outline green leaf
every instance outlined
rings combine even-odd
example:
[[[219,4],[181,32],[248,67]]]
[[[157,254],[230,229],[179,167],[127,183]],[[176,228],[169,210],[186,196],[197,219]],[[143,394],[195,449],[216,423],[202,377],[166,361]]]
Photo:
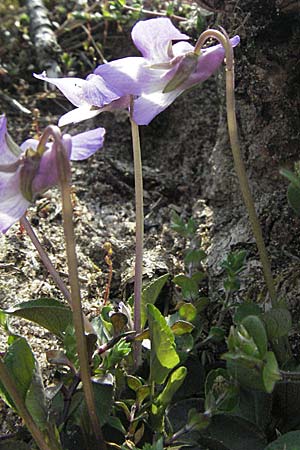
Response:
[[[160,312],[154,305],[147,304],[149,328],[151,343],[150,373],[151,381],[154,381],[159,384],[163,383],[171,369],[175,367],[180,361],[179,357],[175,349],[175,345],[174,336],[165,319]]]
[[[14,380],[18,391],[24,401],[29,388],[30,388],[35,367],[35,360],[32,351],[25,338],[20,337],[13,342],[9,347],[3,359],[5,365],[11,376]],[[0,383],[0,395],[8,405],[14,408],[13,402],[1,382]]]
[[[192,239],[194,236],[197,230],[197,225],[196,221],[192,218],[188,219],[187,223],[174,211],[172,212],[171,221],[171,228],[175,231],[177,232],[184,237]],[[171,82],[172,84],[172,79]]]
[[[199,249],[190,249],[192,250],[188,250],[184,258],[184,261],[186,265],[192,264],[199,265],[207,256],[205,252],[203,250]]]
[[[299,450],[300,446],[300,431],[291,431],[281,436],[277,439],[268,445],[264,450]]]
[[[271,395],[265,392],[257,390],[241,388],[239,394],[239,402],[234,411],[234,414],[243,418],[251,422],[259,428],[263,433],[267,430],[270,425],[272,419],[271,414],[272,404],[273,400]]]
[[[7,327],[7,317],[5,313],[3,312],[5,311],[0,310],[0,327],[5,329],[6,331]]]
[[[253,316],[260,316],[262,312],[260,306],[254,303],[243,303],[237,307],[236,310],[234,317],[234,322],[237,324],[241,323],[244,318],[250,315]]]
[[[149,444],[148,443],[143,446],[142,450],[162,450],[164,449],[163,442],[163,438],[159,438],[153,445]]]
[[[127,381],[128,387],[134,391],[137,391],[142,385],[142,383],[140,379],[132,375],[127,375],[126,379]]]
[[[186,367],[182,366],[182,367],[177,368],[170,376],[165,387],[161,393],[158,396],[155,402],[158,406],[162,406],[164,411],[168,406],[169,406],[174,395],[182,384],[187,374],[187,370]]]
[[[175,322],[171,327],[172,332],[177,336],[185,334],[190,333],[193,331],[194,327],[194,325],[189,322],[181,320],[179,320]]]
[[[220,369],[211,370],[207,376],[205,384],[205,395],[206,399],[205,404],[205,409],[227,412],[232,411],[237,404],[239,399],[238,394],[238,389],[236,385],[233,380],[225,369],[219,368]],[[210,398],[211,400],[210,404],[208,404]]]
[[[227,369],[233,378],[238,381],[241,386],[245,388],[263,391],[265,391],[265,387],[262,378],[262,369],[257,364],[257,367],[254,360],[251,365],[251,361],[245,361],[243,366],[239,361],[229,359],[230,354],[226,354],[227,364]],[[247,362],[249,362],[249,366],[247,368]]]
[[[99,378],[93,377],[92,380],[92,384],[94,392],[95,398],[95,402],[97,414],[101,426],[103,426],[107,421],[112,409],[114,396],[114,377],[110,374],[106,374],[108,375]],[[86,404],[85,406],[83,414],[89,414],[86,410]]]
[[[185,275],[178,275],[173,278],[173,282],[178,286],[181,288],[182,292],[183,298],[187,300],[193,300],[197,298],[199,294],[199,291],[198,282],[196,281],[192,278]]]
[[[75,332],[73,325],[70,325],[66,328],[65,333],[63,339],[63,348],[64,348],[67,359],[71,361],[77,368],[78,364],[78,360],[77,347],[76,341]]]
[[[265,324],[268,337],[271,340],[273,340],[288,334],[292,327],[292,321],[290,312],[285,308],[275,308],[277,309],[272,309],[261,316]]]
[[[287,193],[288,203],[297,215],[300,215],[300,187],[293,185],[295,184],[291,184],[288,186]]]
[[[207,274],[203,272],[198,271],[193,274],[191,278],[199,285],[206,277],[207,279]]]
[[[106,423],[111,427],[119,431],[120,432],[125,436],[127,432],[123,425],[121,421],[118,417],[113,416],[109,416]]]
[[[105,320],[102,313],[99,315],[92,320],[92,324],[94,329],[97,334],[100,345],[102,345],[111,339],[113,330],[113,327],[111,323]]]
[[[237,251],[229,253],[226,259],[222,261],[221,266],[221,267],[225,269],[228,274],[232,276],[238,274],[244,268],[247,252],[243,250],[239,251]]]
[[[192,238],[195,234],[197,230],[197,223],[193,217],[192,217],[188,219],[188,221],[186,225],[186,229],[189,237]],[[193,54],[192,57],[193,59]],[[198,60],[198,57],[197,58]]]
[[[151,390],[150,391],[150,386],[146,385],[143,385],[138,389],[136,394],[137,396],[137,402],[140,404],[142,404],[145,399],[149,396],[150,396]]]
[[[222,449],[227,450],[264,450],[267,443],[266,439],[259,429],[249,422],[236,416],[227,414],[220,414],[212,417],[210,425],[200,434],[199,443],[208,446],[208,448],[216,450]]]
[[[240,286],[240,281],[238,277],[234,276],[227,276],[229,277],[225,280],[224,281],[223,285],[226,292],[234,292],[239,290]]]
[[[131,415],[130,411],[128,407],[125,402],[119,401],[115,401],[115,407],[119,409],[119,410],[123,412],[127,420],[130,421],[131,417]]]
[[[181,318],[187,321],[192,321],[196,318],[197,314],[197,311],[194,305],[190,303],[182,303],[180,306],[179,310],[179,314]]]
[[[41,299],[23,302],[8,309],[3,311],[4,313],[29,320],[45,328],[54,334],[61,337],[68,325],[72,324],[72,312],[69,307],[54,299],[48,298],[41,298]]]
[[[200,313],[206,309],[206,308],[209,304],[209,299],[206,297],[200,297],[195,300],[194,303],[193,303],[196,309],[196,313]]]
[[[263,369],[263,381],[266,391],[266,392],[270,393],[274,390],[275,383],[281,379],[281,375],[280,375],[278,366],[276,358],[273,352],[268,352],[265,356],[266,363]]]
[[[259,353],[262,358],[264,357],[267,351],[268,345],[268,340],[266,331],[263,323],[259,317],[254,315],[250,315],[243,319],[242,324],[245,328],[254,341],[258,349]]]
[[[294,173],[286,169],[281,169],[280,172],[281,176],[282,175],[290,181],[294,186],[299,188],[300,190],[300,178]]]
[[[194,408],[193,408],[189,411],[188,416],[188,425],[187,423],[188,428],[192,431],[196,430],[201,431],[208,427],[208,426],[210,422],[210,417],[207,415],[200,413]]]
[[[216,342],[220,342],[224,340],[225,335],[225,331],[222,328],[218,327],[211,327],[209,333],[208,337],[206,338],[212,340]]]
[[[183,219],[174,211],[173,210],[171,217],[171,226],[170,224],[171,229],[172,229],[182,235],[185,235],[185,223]]]
[[[41,430],[46,430],[48,423],[48,413],[46,397],[41,374],[37,361],[36,360],[31,384],[27,393],[25,402],[28,409],[35,422]]]
[[[143,328],[146,322],[147,318],[147,304],[154,304],[156,301],[160,293],[167,281],[169,277],[169,274],[165,274],[152,281],[144,288],[142,292],[141,305],[141,327]]]
[[[151,348],[157,357],[161,365],[166,368],[171,369],[175,367],[179,362],[179,358],[175,349],[174,336],[165,319],[160,312],[154,305],[149,304],[147,305],[149,326],[151,341]]]
[[[156,355],[152,353],[151,356],[150,361],[151,359],[150,366],[150,383],[154,382],[157,384],[163,384],[165,381],[171,369],[162,366],[158,359]]]
[[[190,334],[183,334],[185,335],[180,335],[175,337],[176,347],[177,352],[180,358],[181,363],[182,363],[187,360],[188,357],[194,346],[194,339],[192,335]]]
[[[199,435],[199,430],[203,429],[207,426],[209,418],[206,414],[204,415],[199,412],[199,407],[201,408],[202,401],[199,402],[199,398],[186,398],[177,402],[172,403],[168,409],[167,407],[166,414],[172,430],[179,430],[186,426],[187,433],[180,437],[180,442],[185,441],[183,442],[193,441],[196,445],[192,448],[195,450],[202,450],[202,446],[197,445],[197,439]],[[185,382],[181,390],[185,388],[185,386],[189,381],[189,373],[185,380]],[[218,447],[215,447],[214,450],[219,449]],[[204,447],[205,449],[208,447]]]

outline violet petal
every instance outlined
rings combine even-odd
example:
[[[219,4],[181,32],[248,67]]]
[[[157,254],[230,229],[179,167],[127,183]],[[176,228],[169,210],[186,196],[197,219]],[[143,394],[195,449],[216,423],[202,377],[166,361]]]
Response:
[[[96,109],[98,108],[92,109],[91,110],[91,105],[86,104],[86,105],[80,107],[72,110],[68,112],[61,116],[58,122],[58,126],[60,127],[73,123],[78,123],[84,120],[92,118],[96,116],[100,113],[101,113],[103,109],[102,108]]]
[[[136,100],[134,104],[134,108],[133,117],[134,121],[139,125],[148,125],[154,117],[167,108],[183,91],[182,89],[177,89],[167,93],[158,92],[146,95],[143,95]]]
[[[28,139],[22,143],[20,147],[24,153],[27,149],[29,149],[30,148],[34,150],[36,150],[39,142],[37,139],[30,138]]]
[[[5,115],[1,115],[0,118],[0,164],[3,165],[7,164],[11,164],[17,161],[18,157],[21,153],[21,150],[15,142],[12,139],[7,132],[7,120]]]
[[[137,22],[137,23],[133,28],[131,33],[134,44],[148,61],[154,62],[156,61],[162,63],[170,60],[173,56],[170,52],[169,43],[173,40],[186,40],[190,39],[188,36],[182,33],[174,26],[169,18],[155,18]]]
[[[55,186],[59,183],[59,179],[58,174],[57,165],[56,146],[52,143],[48,143],[46,147],[46,151],[42,155],[37,173],[34,177],[32,184],[32,191],[33,195],[40,193],[42,193]],[[63,145],[69,159],[70,158],[72,149],[71,135],[65,134],[62,139]]]
[[[30,203],[25,199],[21,193],[20,188],[20,168],[15,173],[11,174],[0,174],[0,230],[3,234],[17,221],[23,216],[27,209]]]
[[[51,78],[47,77],[45,71],[41,74],[34,74],[34,77],[41,80],[46,81],[55,85],[64,95],[72,104],[78,107],[86,103],[84,95],[84,88],[86,87],[87,81],[83,79],[71,77],[55,78]]]
[[[102,107],[110,103],[115,100],[121,97],[114,90],[110,88],[108,83],[105,83],[104,79],[100,75],[91,74],[86,79],[87,83],[83,85],[83,92],[85,100],[91,105]]]
[[[105,128],[99,128],[91,130],[72,136],[72,149],[70,159],[77,161],[83,160],[95,153],[98,149],[102,148],[104,142]]]
[[[140,57],[127,57],[110,62],[99,66],[95,69],[94,73],[101,76],[106,81],[117,87],[120,96],[127,95],[140,95],[144,89],[144,85],[151,85],[153,89],[158,88],[157,83],[159,81],[160,71],[153,70],[149,70],[149,66],[144,58]]]

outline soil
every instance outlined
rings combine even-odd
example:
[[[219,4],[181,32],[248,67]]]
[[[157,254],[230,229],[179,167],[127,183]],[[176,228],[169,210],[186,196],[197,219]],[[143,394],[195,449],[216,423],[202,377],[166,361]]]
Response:
[[[224,100],[224,77],[221,70],[217,75],[181,97],[147,127],[141,127],[144,181],[145,229],[144,282],[167,271],[172,275],[180,272],[184,242],[169,229],[172,209],[185,218],[192,216],[197,220],[204,249],[208,251],[209,294],[213,300],[220,288],[220,262],[230,250],[243,248],[248,250],[248,263],[241,295],[249,298],[265,299],[265,294],[260,265],[234,174],[225,121]],[[290,304],[295,324],[299,321],[299,220],[290,209],[285,198],[286,184],[279,174],[279,166],[291,167],[299,157],[299,116],[296,109],[299,105],[299,62],[295,61],[300,39],[295,16],[279,10],[275,1],[243,1],[228,1],[224,12],[207,17],[207,26],[221,24],[232,34],[239,33],[242,42],[236,53],[238,119],[242,146],[259,214],[270,253],[279,292]],[[86,161],[73,164],[73,188],[74,216],[83,304],[86,315],[96,316],[103,299],[108,273],[103,246],[106,241],[111,242],[113,250],[113,279],[110,298],[117,301],[126,297],[132,290],[135,237],[134,186],[130,125],[127,112],[105,113],[70,130],[71,134],[99,126],[106,127],[105,147]],[[64,299],[41,264],[28,237],[16,223],[5,235],[0,235],[0,308],[6,308],[19,302],[44,296]],[[38,115],[38,125],[42,130],[47,124],[54,123],[71,105],[57,92],[45,92],[43,84],[30,76],[33,71],[40,71],[37,60],[31,58],[33,47],[19,32],[11,32],[21,45],[19,54],[1,50],[0,79],[4,92]],[[50,190],[28,210],[28,217],[56,268],[67,283],[68,279],[64,246],[60,200],[58,190]],[[14,320],[11,325],[19,334],[27,336],[47,376],[51,368],[45,360],[45,351],[59,346],[54,337],[28,322]],[[33,114],[24,114],[1,97],[1,110],[7,115],[10,133],[19,144],[37,130]],[[110,25],[103,50],[105,57],[109,59],[135,53],[125,26],[121,31]],[[1,420],[0,434],[14,431],[14,420]],[[1,352],[5,349],[6,337],[1,336]],[[13,65],[16,75],[10,73],[13,58],[20,58]]]

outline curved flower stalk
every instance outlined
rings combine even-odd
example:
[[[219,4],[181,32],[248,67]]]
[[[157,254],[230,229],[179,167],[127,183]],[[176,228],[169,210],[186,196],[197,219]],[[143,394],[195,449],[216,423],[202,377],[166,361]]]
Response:
[[[234,64],[233,45],[226,32],[222,28],[222,32],[217,30],[209,29],[201,34],[195,46],[195,52],[200,53],[202,47],[206,40],[212,38],[218,40],[224,49],[226,58],[226,98],[227,120],[229,136],[233,157],[236,172],[239,182],[240,189],[249,217],[254,237],[256,241],[260,259],[262,264],[263,272],[266,284],[273,306],[277,305],[277,296],[269,259],[265,245],[260,224],[257,215],[246,172],[245,166],[242,158],[239,140],[235,108],[234,81]]]
[[[43,136],[40,141],[33,139],[29,139],[22,143],[20,147],[15,143],[7,132],[7,120],[3,114],[0,118],[0,230],[4,233],[17,221],[23,216],[29,206],[34,200],[37,194],[41,193],[58,184],[58,173],[54,148],[51,142],[43,142]],[[72,136],[64,135],[62,139],[69,159],[74,161],[86,159],[103,146],[105,132],[105,128],[99,128]]]
[[[209,78],[221,65],[225,56],[225,50],[221,44],[202,49],[198,53],[194,47],[186,41],[190,38],[178,30],[168,18],[156,18],[138,22],[132,29],[132,40],[143,56],[123,58],[97,67],[94,73],[101,76],[103,80],[118,89],[120,95],[132,94],[137,96],[134,106],[133,120],[139,125],[148,125],[153,118],[165,109],[180,95],[185,91]],[[239,35],[231,38],[231,45],[234,47],[240,43]],[[171,45],[173,40],[182,41]]]

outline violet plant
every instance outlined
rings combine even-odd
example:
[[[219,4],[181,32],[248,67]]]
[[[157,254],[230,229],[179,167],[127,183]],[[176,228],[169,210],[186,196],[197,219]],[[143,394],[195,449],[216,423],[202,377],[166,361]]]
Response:
[[[138,126],[147,124],[187,90],[206,80],[219,68],[226,56],[226,82],[228,127],[237,173],[262,262],[266,283],[274,306],[277,301],[269,263],[240,152],[236,123],[234,97],[233,49],[239,42],[238,35],[230,39],[224,31],[207,30],[199,38],[194,47],[186,41],[190,38],[178,30],[167,17],[138,22],[133,28],[131,37],[143,56],[124,58],[99,66],[85,80],[78,78],[50,78],[43,74],[34,77],[54,84],[77,107],[59,119],[59,127],[91,118],[104,111],[122,108],[129,109],[133,144],[136,197],[136,241],[135,282],[133,306],[120,304],[117,311],[110,305],[104,306],[99,316],[91,324],[83,315],[78,277],[70,191],[70,160],[81,160],[90,156],[103,145],[105,129],[101,128],[72,136],[62,135],[58,127],[49,126],[39,140],[28,139],[19,148],[7,134],[5,116],[0,117],[0,230],[5,233],[15,221],[21,220],[49,271],[69,302],[73,316],[74,331],[67,310],[60,311],[66,323],[59,330],[50,317],[58,303],[37,301],[35,308],[46,307],[49,314],[48,320],[28,314],[28,304],[4,313],[28,317],[64,337],[66,353],[52,354],[51,360],[56,364],[68,367],[69,372],[64,378],[62,394],[67,402],[62,414],[61,426],[65,426],[72,415],[76,415],[71,405],[81,380],[85,399],[85,407],[81,405],[80,423],[89,448],[107,448],[102,428],[106,424],[122,432],[125,442],[116,448],[136,448],[145,435],[145,423],[152,426],[153,440],[151,448],[156,449],[181,443],[182,436],[188,432],[207,429],[213,415],[225,410],[224,399],[236,397],[236,389],[230,389],[235,372],[239,372],[239,380],[243,385],[243,371],[249,363],[258,367],[257,386],[269,393],[281,378],[275,356],[267,348],[268,319],[258,316],[243,317],[231,331],[228,340],[228,352],[223,356],[231,365],[231,372],[221,373],[227,387],[216,399],[215,382],[220,374],[211,375],[208,385],[205,412],[201,415],[191,409],[186,427],[176,432],[166,426],[170,402],[184,381],[187,371],[185,366],[186,352],[180,351],[177,337],[192,334],[198,310],[193,303],[199,292],[199,286],[205,274],[193,266],[199,264],[205,256],[196,239],[186,260],[188,272],[183,279],[178,276],[173,280],[183,291],[183,307],[179,313],[165,318],[154,305],[169,276],[162,277],[142,290],[143,246],[143,191],[141,155]],[[25,216],[26,211],[37,195],[58,184],[61,188],[64,226],[71,292],[61,282]],[[121,409],[129,424],[126,432],[117,412],[111,417],[113,399],[112,374],[117,373],[123,360],[128,357],[133,341],[135,370],[141,365],[141,343],[150,338],[151,348],[146,350],[149,358],[149,378],[122,374],[123,380],[135,394],[135,398],[124,398],[115,404],[114,410]],[[0,377],[5,388],[10,394],[14,405],[22,416],[40,448],[62,449],[57,425],[46,421],[44,425],[49,434],[45,437],[31,416],[33,410],[26,406],[26,395],[20,400],[16,387],[8,379],[6,360],[0,359]],[[216,39],[220,43],[211,47],[201,48],[208,38]],[[50,427],[56,433],[54,441],[49,440]],[[75,340],[77,347],[77,354],[71,349]],[[85,421],[86,410],[90,418],[89,423]],[[145,442],[144,450],[151,447]],[[246,351],[242,344],[248,342]],[[193,228],[189,236],[196,234]],[[134,320],[131,326],[132,309]],[[282,337],[275,334],[274,340]]]
[[[7,132],[6,125],[6,119],[2,115],[1,120],[0,150],[2,159],[5,164],[0,167],[3,174],[1,194],[2,198],[1,209],[1,229],[4,233],[14,222],[23,217],[30,203],[34,201],[36,195],[60,183],[62,195],[64,225],[71,291],[69,300],[72,308],[83,387],[94,433],[100,446],[105,448],[101,430],[95,410],[94,401],[94,394],[92,389],[85,337],[85,330],[90,333],[94,331],[82,313],[75,246],[72,217],[72,207],[70,189],[70,174],[69,159],[81,160],[90,156],[103,145],[105,130],[101,128],[76,135],[72,138],[68,135],[62,136],[58,127],[48,126],[39,140],[31,139],[25,141],[19,149]],[[24,227],[30,229],[28,222],[23,218]],[[50,137],[54,138],[52,143],[48,142]],[[40,255],[44,260],[44,255],[40,251]],[[26,409],[24,405],[22,409],[26,414]]]
[[[165,109],[179,96],[185,91],[209,78],[220,66],[226,55],[226,85],[228,126],[235,166],[244,200],[249,216],[261,259],[265,279],[272,302],[276,302],[276,295],[270,265],[245,170],[241,155],[236,122],[234,94],[234,70],[233,49],[239,42],[239,36],[229,39],[225,32],[214,30],[207,30],[200,36],[195,47],[185,41],[190,38],[175,28],[168,18],[157,18],[139,22],[133,27],[132,34],[133,41],[142,54],[142,57],[129,57],[117,60],[98,66],[93,73],[85,80],[80,81],[75,78],[52,79],[47,77],[43,74],[35,76],[56,85],[75,106],[82,105],[61,118],[59,122],[60,125],[72,122],[76,123],[113,106],[116,100],[116,107],[128,106],[128,95],[134,95],[132,119],[137,125],[148,125],[153,118]],[[110,92],[118,93],[119,99],[102,95],[95,87],[88,89],[85,85],[90,82],[92,86],[105,84],[109,86]],[[220,44],[202,49],[203,45],[209,37],[218,40]],[[174,40],[181,41],[172,45]]]
[[[133,141],[137,213],[136,218],[137,226],[136,230],[135,327],[139,332],[142,265],[143,218],[142,203],[142,172],[140,162],[140,146],[137,125],[148,124],[158,114],[166,108],[181,94],[186,90],[204,81],[216,71],[222,63],[225,55],[225,50],[220,44],[198,52],[194,52],[194,47],[186,42],[179,42],[173,45],[171,41],[188,40],[188,36],[182,33],[166,18],[158,18],[138,22],[132,29],[132,40],[144,56],[123,58],[97,67],[93,74],[89,75],[85,81],[77,78],[49,78],[44,74],[34,76],[54,84],[78,108],[60,117],[59,126],[72,122],[76,123],[94,116],[109,108],[122,107],[128,107],[129,97],[133,98],[130,109]],[[240,42],[237,35],[232,41],[233,47]],[[102,94],[101,86],[105,83],[106,88]]]
[[[0,156],[1,160],[0,171],[1,176],[0,183],[0,230],[4,233],[16,222],[22,218],[29,206],[34,200],[37,195],[44,192],[59,183],[59,176],[57,168],[55,148],[51,142],[48,142],[49,130],[45,130],[44,134],[40,140],[36,139],[28,139],[19,146],[13,140],[7,132],[7,120],[3,114],[0,118]],[[103,146],[105,132],[104,128],[100,128],[78,134],[72,137],[69,135],[63,135],[63,143],[68,158],[75,161],[86,159]]]

